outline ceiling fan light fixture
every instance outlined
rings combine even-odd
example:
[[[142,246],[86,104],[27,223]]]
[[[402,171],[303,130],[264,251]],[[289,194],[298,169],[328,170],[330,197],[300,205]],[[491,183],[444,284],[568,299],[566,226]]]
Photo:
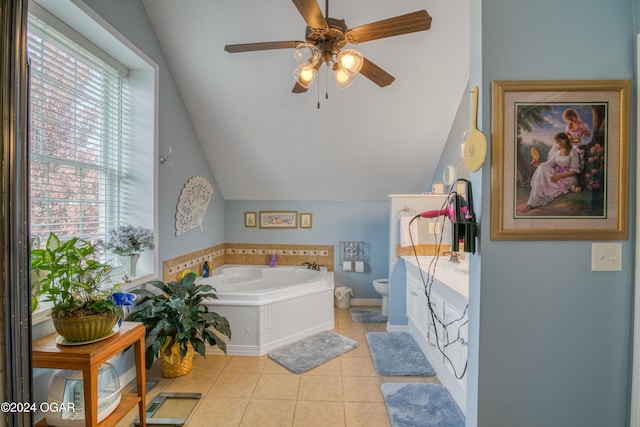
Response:
[[[307,90],[311,85],[315,79],[317,71],[314,65],[310,64],[309,62],[305,62],[297,67],[294,72],[294,77],[297,82]]]
[[[362,53],[354,49],[346,49],[339,52],[337,56],[337,62],[345,73],[350,76],[354,76],[360,71],[362,67],[364,62]]]
[[[355,80],[355,75],[350,75],[346,73],[344,69],[337,64],[333,67],[334,79],[335,84],[338,89],[345,89],[351,86]]]
[[[318,47],[312,44],[308,43],[301,43],[297,45],[294,51],[294,57],[298,65],[301,65],[305,63],[309,63],[315,66],[321,57],[321,53]]]

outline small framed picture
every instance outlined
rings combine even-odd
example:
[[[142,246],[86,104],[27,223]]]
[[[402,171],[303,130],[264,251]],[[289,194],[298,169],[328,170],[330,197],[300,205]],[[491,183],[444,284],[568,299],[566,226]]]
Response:
[[[312,228],[312,213],[308,212],[303,212],[305,213],[300,213],[300,228]]]
[[[275,229],[282,228],[298,228],[297,219],[298,215],[298,211],[260,211],[260,220],[259,224],[260,228],[271,228]]]
[[[257,223],[256,218],[257,215],[256,212],[245,212],[244,215],[244,223],[245,227],[256,227]]]

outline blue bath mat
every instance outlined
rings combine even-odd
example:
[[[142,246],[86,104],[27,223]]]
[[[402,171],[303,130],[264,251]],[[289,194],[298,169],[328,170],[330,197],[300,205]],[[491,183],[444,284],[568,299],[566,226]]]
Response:
[[[277,349],[269,353],[268,357],[284,367],[294,373],[303,373],[357,347],[358,343],[351,339],[331,331],[325,331],[284,346]]]
[[[383,383],[381,388],[390,421],[392,427],[465,427],[465,418],[455,402],[445,387],[439,384],[425,383]]]
[[[354,322],[369,323],[382,323],[388,321],[388,317],[381,314],[380,309],[351,309],[350,312],[351,317]]]
[[[392,376],[431,376],[435,375],[435,371],[412,336],[404,332],[371,332],[366,334],[366,337],[372,357],[376,371],[381,375]]]

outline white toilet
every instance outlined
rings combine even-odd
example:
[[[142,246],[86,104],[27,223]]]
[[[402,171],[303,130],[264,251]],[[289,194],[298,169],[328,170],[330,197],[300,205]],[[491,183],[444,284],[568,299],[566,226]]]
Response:
[[[389,281],[388,277],[383,279],[377,279],[373,280],[374,289],[382,296],[381,314],[387,317],[388,313],[388,303]]]

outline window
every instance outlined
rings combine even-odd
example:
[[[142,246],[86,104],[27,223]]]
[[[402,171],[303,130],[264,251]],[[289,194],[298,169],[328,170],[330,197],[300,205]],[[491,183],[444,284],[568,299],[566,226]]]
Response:
[[[106,231],[119,223],[120,186],[123,152],[123,130],[127,125],[122,111],[123,99],[123,74],[39,19],[32,16],[29,21],[28,47],[31,73],[30,102],[30,157],[31,237],[45,239],[51,231],[63,238],[77,236],[94,242],[105,237]]]
[[[143,252],[138,264],[136,277],[127,279],[125,286],[139,284],[158,277],[159,267],[157,244],[156,127],[158,65],[81,2],[64,0],[29,2],[28,50],[30,65],[30,213],[32,244],[42,246],[51,231],[63,238],[80,237],[95,242],[106,237],[108,230],[126,224],[153,229],[156,249]],[[106,252],[104,259],[115,266],[111,276],[114,282],[123,282],[124,271],[115,255]]]

